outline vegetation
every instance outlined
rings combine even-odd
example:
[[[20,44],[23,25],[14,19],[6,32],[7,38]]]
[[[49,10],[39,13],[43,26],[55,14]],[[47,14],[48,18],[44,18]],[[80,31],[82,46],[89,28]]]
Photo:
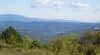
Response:
[[[13,44],[11,45],[19,44],[23,42],[22,38],[19,33],[20,32],[17,32],[14,28],[10,26],[6,31],[3,31],[1,35],[1,39],[5,41],[7,44]]]
[[[93,32],[92,30],[86,31],[84,31],[82,35],[78,35],[73,33],[71,33],[67,36],[62,36],[58,38],[54,38],[49,42],[51,43],[45,44],[41,44],[37,38],[30,39],[30,37],[26,35],[22,38],[22,36],[18,33],[20,32],[17,32],[14,28],[10,26],[11,27],[7,28],[7,30],[2,32],[2,34],[0,36],[0,54],[5,55],[19,55],[17,54],[22,55],[100,55],[100,31]]]
[[[51,22],[53,21],[47,22],[46,21],[40,22],[36,21],[32,22],[28,22],[14,21],[3,21],[5,22],[0,22],[0,33],[5,30],[10,26],[14,26],[12,27],[16,28],[17,32],[18,30],[22,36],[27,35],[28,35],[32,38],[37,37],[42,43],[46,43],[50,42],[51,39],[55,37],[60,37],[62,35],[67,36],[65,35],[69,35],[67,34],[71,32],[77,33],[82,32],[87,29],[92,29],[93,31],[96,27],[100,28],[100,23],[91,23],[77,22],[69,22],[71,21],[65,22],[55,22],[57,21]],[[13,19],[11,17],[8,19]],[[20,18],[19,20],[21,20]]]

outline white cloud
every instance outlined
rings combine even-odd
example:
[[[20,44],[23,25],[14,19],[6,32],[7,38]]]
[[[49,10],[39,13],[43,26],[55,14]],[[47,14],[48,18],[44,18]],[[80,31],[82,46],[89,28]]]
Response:
[[[74,1],[72,1],[71,4],[74,5]]]
[[[98,7],[94,10],[95,12],[100,11],[100,6],[96,6]]]
[[[60,9],[65,6],[69,5],[70,3],[66,1],[67,2],[63,2],[55,0],[35,0],[37,1],[32,1],[31,6],[31,8],[40,7],[54,7],[58,9]]]
[[[76,3],[73,1],[65,0],[67,1],[55,0],[33,0],[31,4],[31,8],[40,7],[51,8],[60,9],[64,7],[68,7],[66,6],[71,7],[72,7],[74,11],[80,11],[87,10],[91,7],[90,6],[89,4],[77,3]]]
[[[55,1],[51,3],[52,8],[53,7],[58,7],[56,8],[60,9],[65,6],[69,5],[69,2],[63,2]]]
[[[37,0],[37,5],[42,6],[48,6],[48,5],[50,1],[51,0]]]
[[[89,4],[77,3],[71,6],[75,7],[74,8],[74,11],[78,11],[87,10],[91,7],[90,6]]]

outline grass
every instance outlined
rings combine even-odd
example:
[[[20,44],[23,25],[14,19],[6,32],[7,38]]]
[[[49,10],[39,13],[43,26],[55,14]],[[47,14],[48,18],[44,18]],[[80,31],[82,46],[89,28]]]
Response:
[[[0,49],[0,54],[3,55],[27,55],[28,52],[25,50],[21,48],[16,47],[8,45],[4,45],[0,44],[1,48]]]
[[[4,44],[0,44],[0,55],[55,55],[51,52],[46,50],[40,49],[35,49],[29,50],[25,50],[22,48],[21,48],[14,46]]]

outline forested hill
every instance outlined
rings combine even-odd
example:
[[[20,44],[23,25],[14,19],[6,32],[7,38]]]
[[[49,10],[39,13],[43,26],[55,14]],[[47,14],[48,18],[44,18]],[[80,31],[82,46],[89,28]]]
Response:
[[[62,35],[67,35],[71,32],[78,33],[82,32],[83,30],[94,29],[92,30],[97,29],[99,29],[100,28],[100,24],[98,23],[87,23],[75,21],[67,20],[46,20],[34,18],[28,18],[20,15],[8,14],[2,14],[4,15],[0,15],[0,32],[1,32],[10,26],[11,26],[18,30],[21,34],[22,35],[28,35],[33,38],[34,37],[36,37],[43,41],[47,41],[54,37],[58,37]]]
[[[66,35],[70,33],[71,32],[78,33],[83,31],[84,30],[93,29],[98,28],[99,29],[100,24],[98,23],[89,23],[75,22],[54,22],[56,21],[52,22],[53,21],[49,22],[36,22],[38,21],[31,22],[27,22],[13,21],[2,21],[4,22],[0,22],[0,32],[1,32],[7,28],[7,27],[12,26],[16,29],[22,34],[20,35],[28,35],[33,38],[34,37],[36,37],[40,39],[41,40],[45,41],[49,40],[53,37],[59,37],[61,35]]]
[[[77,22],[79,21],[70,20],[66,20],[56,19],[55,20],[53,19],[54,20],[50,19],[45,20],[47,19],[34,18],[30,18],[19,15],[11,14],[3,14],[1,15],[0,16],[0,22],[5,21],[14,21],[27,22],[32,22],[36,21],[40,22],[44,21],[45,22],[53,21],[62,22]]]

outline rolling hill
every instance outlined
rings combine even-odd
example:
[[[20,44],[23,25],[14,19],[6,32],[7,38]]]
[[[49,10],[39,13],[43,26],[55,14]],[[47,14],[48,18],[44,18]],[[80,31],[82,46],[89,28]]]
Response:
[[[58,37],[62,35],[66,35],[70,33],[70,32],[79,33],[85,30],[91,29],[95,29],[96,27],[100,27],[100,23],[86,23],[82,22],[70,21],[55,21],[57,20],[53,21],[45,20],[33,18],[34,19],[30,18],[27,18],[19,15],[7,14],[3,14],[5,15],[0,15],[0,32],[4,31],[4,30],[10,26],[12,26],[16,29],[22,34],[20,35],[28,35],[32,38],[35,37],[40,38],[38,39],[42,42],[49,42],[50,39],[54,37]]]

